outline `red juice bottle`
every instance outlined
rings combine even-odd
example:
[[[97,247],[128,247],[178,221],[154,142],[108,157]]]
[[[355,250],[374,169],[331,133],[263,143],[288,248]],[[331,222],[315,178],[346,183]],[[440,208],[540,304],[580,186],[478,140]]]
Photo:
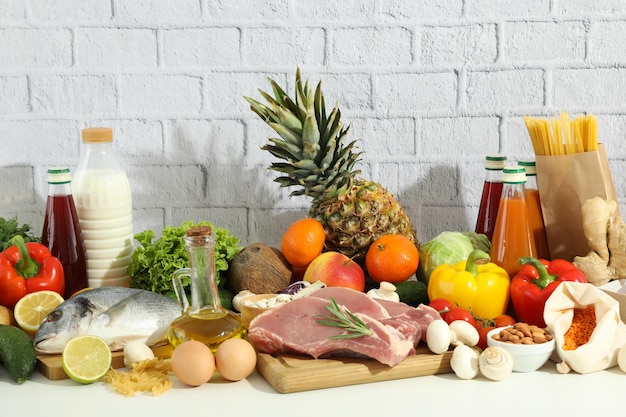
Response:
[[[86,264],[86,253],[77,213],[70,186],[71,179],[69,167],[53,167],[48,170],[47,181],[49,186],[44,223],[42,234],[42,244],[46,245],[53,255],[59,259],[63,266],[65,281],[64,299],[68,298],[77,291],[88,287],[88,282]]]
[[[503,188],[502,175],[506,160],[506,156],[499,154],[486,156],[485,167],[485,177],[475,230],[476,233],[485,234],[491,242],[493,235]]]

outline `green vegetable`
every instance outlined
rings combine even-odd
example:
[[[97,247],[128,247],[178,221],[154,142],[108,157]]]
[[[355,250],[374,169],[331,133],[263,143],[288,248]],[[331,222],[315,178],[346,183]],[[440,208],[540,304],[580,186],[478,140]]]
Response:
[[[23,224],[22,226],[18,226],[17,218],[13,218],[8,220],[0,217],[0,253],[12,245],[10,241],[14,236],[19,235],[23,237],[25,242],[40,242],[40,238],[31,234],[30,231],[31,227],[27,224]]]
[[[428,283],[432,271],[439,265],[444,264],[453,265],[462,260],[466,260],[470,253],[476,248],[488,253],[490,252],[491,244],[486,235],[473,232],[444,231],[436,237],[420,246],[419,253],[419,265],[417,273],[418,279],[423,282]]]
[[[427,286],[424,282],[416,280],[408,280],[400,283],[395,283],[396,291],[401,301],[413,307],[417,307],[421,304],[428,304],[429,300],[427,290]]]
[[[24,331],[17,327],[6,325],[0,325],[0,363],[2,363],[11,377],[20,385],[27,380],[33,372],[36,364],[36,354],[33,343],[30,338]]]
[[[227,272],[231,262],[242,248],[239,239],[223,228],[214,227],[210,222],[204,221],[195,224],[191,222],[183,222],[180,227],[166,226],[162,232],[162,236],[154,241],[155,233],[151,230],[146,230],[134,236],[140,245],[135,248],[128,268],[128,272],[131,278],[130,287],[148,290],[175,298],[171,276],[175,270],[189,266],[189,259],[185,247],[183,238],[187,230],[198,225],[207,225],[212,227],[215,239],[216,277],[218,288],[222,297],[224,307],[229,308],[228,303],[224,303],[224,299],[228,299],[227,288]],[[189,278],[183,278],[183,286],[189,289]]]

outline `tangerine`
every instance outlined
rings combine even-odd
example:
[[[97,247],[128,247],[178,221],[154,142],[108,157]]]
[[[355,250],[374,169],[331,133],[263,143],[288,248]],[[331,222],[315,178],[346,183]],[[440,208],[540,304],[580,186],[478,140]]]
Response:
[[[281,252],[290,265],[296,268],[304,268],[321,253],[324,247],[326,236],[323,226],[319,221],[313,218],[306,218],[295,221],[290,225],[282,236],[281,245]]]
[[[417,271],[419,260],[419,253],[416,245],[404,235],[396,234],[388,234],[380,237],[371,244],[367,252],[365,260],[365,265],[369,275],[374,281],[379,282],[385,281],[395,283],[406,281]]]

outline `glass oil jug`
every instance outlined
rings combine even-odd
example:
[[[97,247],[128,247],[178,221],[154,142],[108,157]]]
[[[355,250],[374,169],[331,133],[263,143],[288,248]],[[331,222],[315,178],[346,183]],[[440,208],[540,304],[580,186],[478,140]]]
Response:
[[[214,353],[221,343],[227,339],[236,337],[241,338],[245,337],[246,331],[244,324],[239,315],[221,306],[217,288],[214,249],[215,245],[210,226],[198,226],[188,229],[184,237],[185,248],[189,256],[190,267],[177,270],[172,277],[175,291],[183,314],[172,322],[168,331],[168,339],[173,348],[187,340],[195,340],[205,343]],[[190,304],[183,285],[185,276],[190,280],[191,296]]]

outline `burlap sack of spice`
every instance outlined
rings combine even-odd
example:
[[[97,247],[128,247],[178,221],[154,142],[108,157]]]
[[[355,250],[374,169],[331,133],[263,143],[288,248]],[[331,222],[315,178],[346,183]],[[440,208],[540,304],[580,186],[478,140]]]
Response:
[[[582,374],[607,369],[617,365],[617,355],[619,350],[626,342],[626,325],[621,321],[619,313],[619,302],[591,283],[563,282],[555,290],[546,302],[544,310],[544,318],[548,328],[555,340],[556,351],[560,359],[564,362],[573,370]],[[589,306],[593,306],[595,313],[596,324],[587,343],[583,344],[573,350],[564,350],[565,334],[571,326],[574,313],[574,309],[583,309]]]

